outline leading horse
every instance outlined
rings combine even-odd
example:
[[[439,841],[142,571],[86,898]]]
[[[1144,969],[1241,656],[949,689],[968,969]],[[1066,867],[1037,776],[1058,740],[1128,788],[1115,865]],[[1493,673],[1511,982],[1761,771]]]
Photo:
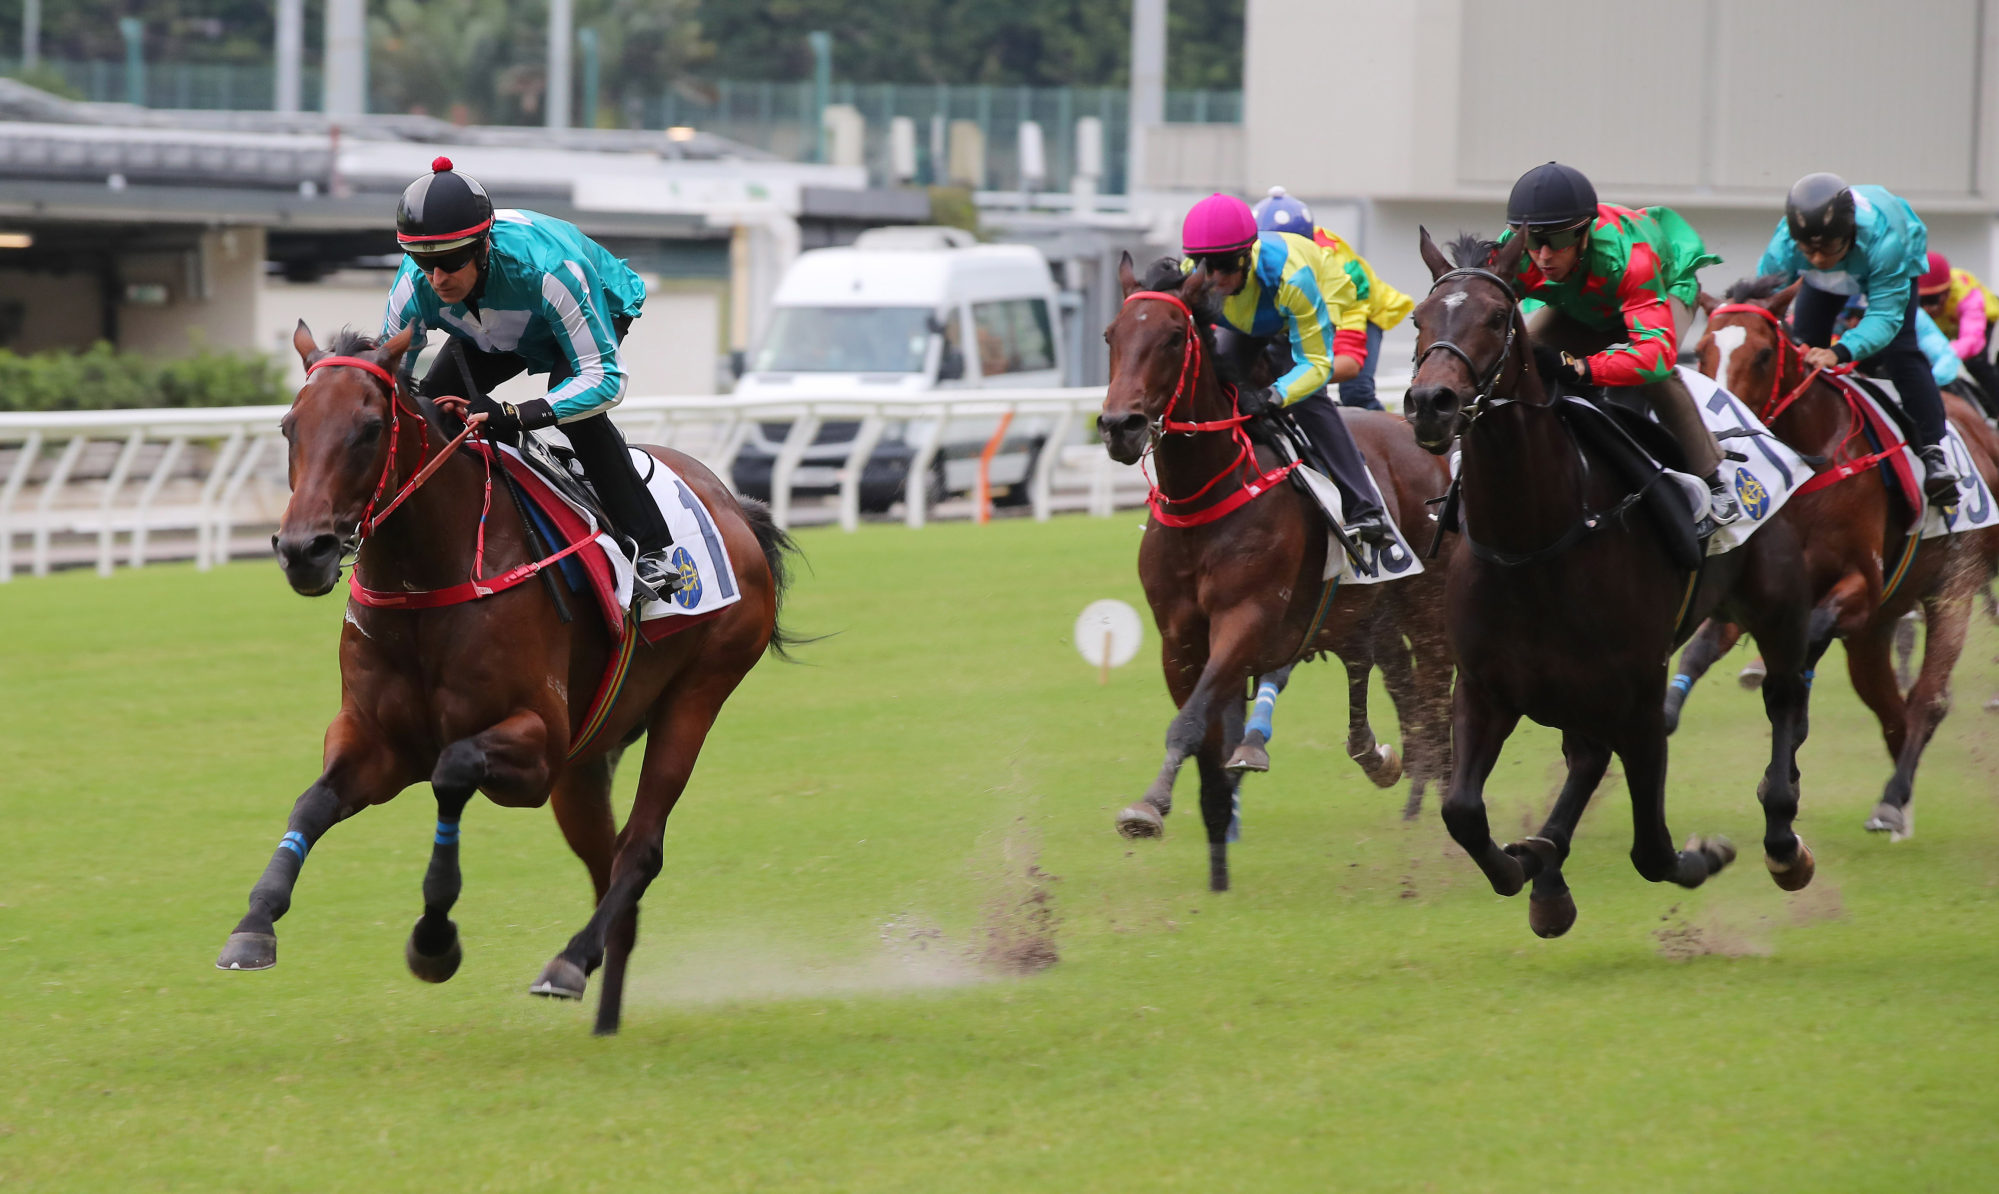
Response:
[[[708,619],[648,645],[629,622],[620,643],[602,616],[587,610],[571,621],[542,586],[519,583],[545,564],[517,507],[492,501],[494,458],[470,426],[454,437],[394,381],[414,329],[383,343],[348,332],[323,351],[302,322],[293,339],[309,377],[284,418],[292,494],[273,544],[291,587],[307,597],[325,595],[340,581],[342,556],[355,552],[355,583],[377,593],[440,594],[430,608],[387,608],[350,599],[340,639],[341,704],[325,735],[323,773],[295,802],[284,835],[216,964],[222,969],[262,970],[276,963],[275,922],[285,914],[308,853],[334,824],[427,779],[438,803],[437,831],[423,885],[423,911],[405,946],[406,963],[419,978],[442,983],[456,972],[463,950],[449,914],[460,892],[461,816],[475,792],[510,808],[550,805],[567,842],[587,866],[597,897],[594,913],[530,988],[534,993],[580,1000],[592,970],[605,968],[595,1031],[616,1032],[640,897],[661,868],[664,829],[721,705],[766,651],[782,654],[788,641],[778,622],[790,542],[759,505],[739,503],[710,471],[682,453],[652,448],[699,496],[732,563],[741,599]],[[636,798],[622,832],[615,827],[609,789],[618,753],[641,734],[648,735]],[[585,716],[622,647],[631,654],[621,684],[585,726]]]
[[[1418,443],[1435,454],[1460,446],[1462,535],[1449,571],[1446,616],[1459,667],[1453,707],[1455,771],[1442,808],[1447,827],[1501,895],[1511,896],[1530,880],[1529,926],[1541,937],[1561,936],[1574,924],[1576,905],[1561,872],[1576,827],[1614,752],[1624,763],[1633,811],[1632,861],[1643,878],[1696,887],[1735,857],[1727,840],[1694,838],[1675,851],[1665,816],[1666,736],[1662,717],[1667,662],[1677,634],[1714,608],[1727,609],[1756,632],[1771,663],[1763,694],[1773,733],[1771,757],[1758,793],[1766,814],[1765,861],[1781,888],[1800,889],[1812,877],[1813,858],[1791,829],[1798,800],[1796,753],[1807,732],[1806,623],[1810,602],[1803,582],[1796,531],[1780,515],[1743,545],[1689,574],[1672,563],[1652,528],[1623,516],[1632,490],[1602,458],[1580,447],[1539,376],[1510,282],[1526,239],[1514,236],[1503,247],[1462,236],[1447,259],[1424,230],[1419,245],[1434,285],[1417,310],[1417,364],[1406,401]],[[1568,777],[1540,833],[1502,848],[1490,836],[1482,789],[1521,716],[1562,730]]]
[[[1098,428],[1112,458],[1134,464],[1150,452],[1157,471],[1157,490],[1139,554],[1140,576],[1161,637],[1166,685],[1179,711],[1168,727],[1166,760],[1144,797],[1118,813],[1118,829],[1131,838],[1161,834],[1179,769],[1190,755],[1200,771],[1202,817],[1209,841],[1211,891],[1228,890],[1227,841],[1238,779],[1226,766],[1244,736],[1244,689],[1250,677],[1277,671],[1309,654],[1331,650],[1359,677],[1351,740],[1370,747],[1353,753],[1365,770],[1383,762],[1365,722],[1365,675],[1381,651],[1407,649],[1422,665],[1384,667],[1404,725],[1411,775],[1420,775],[1419,748],[1433,741],[1440,760],[1451,667],[1437,615],[1442,579],[1436,570],[1372,586],[1339,586],[1322,580],[1330,543],[1324,516],[1309,497],[1282,477],[1287,471],[1270,447],[1252,443],[1218,370],[1207,306],[1213,296],[1205,267],[1182,276],[1176,260],[1156,264],[1142,289],[1128,255],[1119,264],[1125,303],[1107,331],[1111,376]],[[1448,480],[1444,465],[1414,449],[1399,418],[1370,412],[1345,413],[1398,525],[1429,526],[1424,499],[1442,492]]]
[[[1927,539],[1919,538],[1922,512],[1892,494],[1839,384],[1806,365],[1782,321],[1800,285],[1768,277],[1740,281],[1729,289],[1726,303],[1701,296],[1709,322],[1697,346],[1700,369],[1749,401],[1776,436],[1800,452],[1825,460],[1827,470],[1791,497],[1804,535],[1805,560],[1818,610],[1814,631],[1844,640],[1850,682],[1879,722],[1894,769],[1865,827],[1901,839],[1913,831],[1913,785],[1921,755],[1949,708],[1949,680],[1965,641],[1974,596],[1999,566],[1999,527]],[[1991,488],[1999,487],[1999,437],[1969,403],[1947,393],[1946,412],[1976,468]],[[1732,643],[1727,626],[1711,622],[1686,646],[1667,706],[1669,724],[1675,723],[1692,685]],[[1902,617],[1920,604],[1928,628],[1921,671],[1911,686],[1900,682],[1892,658]]]

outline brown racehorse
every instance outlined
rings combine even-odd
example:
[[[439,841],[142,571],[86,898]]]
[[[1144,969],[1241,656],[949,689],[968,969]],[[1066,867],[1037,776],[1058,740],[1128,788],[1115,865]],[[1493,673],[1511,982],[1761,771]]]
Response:
[[[423,886],[424,909],[406,945],[406,960],[419,978],[440,983],[454,974],[463,954],[450,911],[460,891],[458,825],[475,791],[506,807],[551,806],[568,843],[588,868],[597,896],[595,912],[530,989],[539,994],[581,999],[589,972],[605,965],[596,1032],[615,1032],[640,897],[661,866],[664,827],[723,703],[767,649],[781,654],[787,641],[778,624],[789,541],[758,505],[741,505],[703,465],[677,452],[650,448],[693,488],[711,513],[743,597],[714,617],[651,644],[639,642],[612,707],[586,743],[574,739],[616,647],[602,616],[589,607],[566,626],[544,588],[528,583],[479,599],[427,609],[376,608],[350,600],[340,642],[342,703],[325,736],[323,773],[294,804],[283,841],[250,895],[249,908],[217,961],[223,969],[264,969],[276,964],[275,921],[285,914],[308,850],[336,823],[427,779],[437,800],[439,828]],[[449,438],[392,383],[413,328],[382,344],[345,332],[328,355],[301,322],[293,342],[311,372],[284,420],[292,494],[273,544],[291,587],[308,597],[329,593],[340,580],[342,554],[356,549],[356,580],[375,590],[428,591],[459,585],[475,574],[475,535],[482,523],[488,575],[538,558],[521,514],[507,501],[492,503],[486,466],[473,450],[452,453],[378,525],[375,497],[399,493]],[[623,832],[616,831],[610,800],[611,774],[621,748],[642,733],[648,734],[637,795]]]
[[[1913,829],[1912,794],[1916,765],[1949,706],[1949,679],[1963,646],[1974,597],[1999,564],[1999,528],[1911,542],[1911,514],[1871,468],[1825,488],[1793,497],[1786,507],[1797,511],[1812,590],[1819,607],[1813,622],[1817,635],[1843,638],[1853,688],[1878,718],[1895,769],[1866,827],[1902,837]],[[1698,345],[1700,368],[1761,412],[1777,412],[1770,428],[1786,443],[1835,467],[1870,450],[1857,442],[1849,407],[1833,383],[1808,371],[1780,322],[1798,289],[1768,278],[1743,281],[1730,289],[1726,306],[1701,296],[1710,321]],[[1989,486],[1999,486],[1999,438],[1967,402],[1946,394],[1946,412]],[[1668,707],[1668,720],[1676,722],[1688,688],[1733,643],[1732,626],[1707,625],[1686,648]],[[1928,629],[1921,672],[1905,698],[1891,658],[1902,615],[1921,603]]]
[[[1198,764],[1213,891],[1228,890],[1227,840],[1237,780],[1225,766],[1244,734],[1244,687],[1250,677],[1278,670],[1313,651],[1332,651],[1364,674],[1386,637],[1378,618],[1389,617],[1426,665],[1411,672],[1422,686],[1397,704],[1440,725],[1448,703],[1450,665],[1436,617],[1441,578],[1434,569],[1406,580],[1332,589],[1321,579],[1329,545],[1324,515],[1293,483],[1271,479],[1280,464],[1273,449],[1245,446],[1232,396],[1215,367],[1209,274],[1201,268],[1183,277],[1171,259],[1154,266],[1143,291],[1126,255],[1119,268],[1126,302],[1108,330],[1110,381],[1098,428],[1112,458],[1128,464],[1152,454],[1159,491],[1191,500],[1167,500],[1167,519],[1156,505],[1140,549],[1139,571],[1161,638],[1166,685],[1179,711],[1168,727],[1166,760],[1145,796],[1119,812],[1118,829],[1131,838],[1159,835],[1179,770],[1190,755]],[[1401,420],[1383,413],[1344,412],[1399,526],[1429,527],[1425,499],[1441,493],[1449,480],[1442,464],[1413,449]],[[1423,735],[1410,726],[1412,747]]]
[[[1740,548],[1709,560],[1692,576],[1672,563],[1652,527],[1617,515],[1630,490],[1595,453],[1585,454],[1541,382],[1510,281],[1526,239],[1514,236],[1503,248],[1464,236],[1449,261],[1424,231],[1419,246],[1435,283],[1416,311],[1419,355],[1405,403],[1419,444],[1438,454],[1460,446],[1462,534],[1447,579],[1447,619],[1459,669],[1453,708],[1455,771],[1443,802],[1446,827],[1503,896],[1533,881],[1529,925],[1541,937],[1564,934],[1575,921],[1575,902],[1560,872],[1576,826],[1614,751],[1623,760],[1633,808],[1633,862],[1644,879],[1696,887],[1735,857],[1725,839],[1695,839],[1676,852],[1665,818],[1666,736],[1662,719],[1667,664],[1678,626],[1691,626],[1710,609],[1726,609],[1758,633],[1770,663],[1764,694],[1773,733],[1771,757],[1758,793],[1766,815],[1765,858],[1779,885],[1794,890],[1810,880],[1814,861],[1791,827],[1797,807],[1796,752],[1807,730],[1806,624],[1809,608],[1795,531],[1780,516]],[[1541,833],[1502,848],[1490,836],[1482,789],[1521,716],[1562,730],[1568,777]]]

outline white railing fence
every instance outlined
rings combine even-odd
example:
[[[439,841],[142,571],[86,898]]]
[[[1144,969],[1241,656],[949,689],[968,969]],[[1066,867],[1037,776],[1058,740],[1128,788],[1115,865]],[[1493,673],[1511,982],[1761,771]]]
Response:
[[[203,570],[243,555],[263,555],[288,498],[281,406],[0,414],[0,583],[24,569],[40,577],[56,568],[92,565],[109,576],[117,565],[191,559]],[[629,441],[671,446],[698,458],[726,482],[756,424],[790,424],[771,466],[771,504],[779,525],[835,522],[851,532],[861,520],[864,465],[885,436],[902,436],[911,450],[900,518],[914,528],[933,518],[973,517],[978,503],[949,495],[935,502],[932,469],[947,440],[960,443],[967,427],[991,429],[1007,418],[1016,437],[1029,427],[1044,444],[1026,478],[1028,508],[1037,520],[1076,509],[1100,516],[1143,503],[1147,484],[1137,468],[1112,462],[1093,435],[1102,388],[930,393],[886,400],[805,394],[782,401],[745,401],[726,396],[629,398],[614,415]],[[824,490],[826,460],[806,457],[820,428],[833,421],[860,425],[832,477],[838,488],[828,496],[800,497],[800,473],[820,467],[813,489]],[[1383,384],[1384,401],[1397,397],[1402,386]]]

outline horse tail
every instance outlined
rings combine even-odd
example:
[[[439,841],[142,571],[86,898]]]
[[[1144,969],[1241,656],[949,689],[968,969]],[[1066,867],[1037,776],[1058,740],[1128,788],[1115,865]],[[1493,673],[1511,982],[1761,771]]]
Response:
[[[787,662],[798,662],[791,649],[817,641],[817,637],[803,638],[788,632],[783,623],[783,605],[791,577],[789,556],[802,554],[793,538],[775,523],[768,505],[760,500],[739,496],[737,500],[758,541],[773,581],[775,606],[771,635],[767,648],[770,654]]]

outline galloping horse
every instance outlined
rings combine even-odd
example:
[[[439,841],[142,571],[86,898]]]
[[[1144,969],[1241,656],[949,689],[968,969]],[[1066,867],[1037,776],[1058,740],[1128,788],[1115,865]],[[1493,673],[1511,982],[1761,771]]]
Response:
[[[1249,677],[1276,671],[1313,652],[1332,651],[1360,676],[1355,735],[1365,732],[1365,674],[1390,634],[1379,620],[1390,619],[1396,640],[1405,635],[1424,666],[1383,670],[1393,686],[1399,676],[1413,676],[1415,689],[1396,695],[1410,747],[1439,738],[1420,724],[1440,725],[1448,702],[1450,663],[1436,619],[1441,580],[1434,571],[1378,585],[1338,586],[1323,580],[1329,540],[1324,516],[1306,494],[1281,478],[1286,471],[1270,448],[1252,444],[1215,364],[1208,272],[1200,267],[1184,277],[1170,258],[1154,267],[1143,290],[1126,255],[1119,266],[1125,303],[1108,330],[1110,381],[1098,428],[1112,458],[1128,464],[1153,455],[1158,488],[1140,552],[1140,575],[1160,633],[1166,683],[1179,711],[1168,728],[1166,761],[1144,797],[1118,813],[1117,828],[1129,838],[1160,835],[1180,767],[1192,755],[1201,780],[1201,811],[1209,842],[1211,890],[1228,890],[1227,840],[1237,780],[1225,767],[1244,734],[1244,689]],[[1443,492],[1447,469],[1411,447],[1400,420],[1380,413],[1345,413],[1399,526],[1428,526],[1425,498]],[[1370,749],[1362,766],[1383,760]]]
[[[1758,793],[1766,814],[1765,859],[1779,886],[1795,891],[1810,880],[1813,858],[1791,829],[1798,802],[1796,753],[1807,732],[1806,625],[1808,606],[1795,530],[1780,515],[1742,546],[1689,574],[1672,564],[1652,529],[1621,517],[1631,491],[1604,461],[1580,448],[1541,382],[1510,282],[1526,238],[1514,237],[1504,247],[1462,236],[1448,261],[1424,230],[1419,247],[1435,283],[1417,310],[1418,362],[1406,401],[1418,443],[1435,454],[1460,444],[1462,536],[1449,571],[1446,617],[1459,668],[1453,708],[1455,771],[1442,808],[1447,827],[1501,895],[1514,895],[1531,879],[1530,928],[1548,938],[1572,927],[1576,905],[1561,872],[1575,828],[1614,751],[1624,763],[1633,811],[1633,862],[1643,878],[1695,887],[1734,859],[1726,839],[1694,839],[1676,852],[1665,818],[1666,736],[1662,719],[1666,664],[1679,626],[1692,627],[1709,609],[1727,609],[1757,633],[1771,664],[1763,693],[1773,732],[1771,757]],[[1569,776],[1540,833],[1502,848],[1490,836],[1482,791],[1505,741],[1523,715],[1562,731]]]
[[[1866,827],[1904,837],[1913,828],[1912,785],[1921,755],[1949,707],[1948,681],[1963,646],[1974,596],[1999,564],[1999,527],[1921,540],[1920,511],[1912,513],[1856,458],[1870,455],[1839,386],[1810,369],[1781,323],[1799,284],[1779,290],[1779,278],[1738,281],[1724,305],[1703,294],[1709,324],[1697,347],[1701,370],[1752,402],[1777,436],[1799,452],[1825,459],[1839,481],[1791,498],[1804,539],[1805,560],[1818,610],[1812,622],[1816,634],[1845,640],[1849,675],[1857,693],[1879,720],[1894,770]],[[1667,707],[1673,724],[1692,685],[1733,642],[1732,628],[1716,622],[1702,629],[1683,654]],[[1988,486],[1999,486],[1999,438],[1967,402],[1946,394],[1946,410]],[[1905,697],[1891,657],[1902,617],[1920,601],[1928,628],[1921,673]]]
[[[293,340],[309,374],[284,420],[292,494],[273,544],[289,583],[304,596],[326,595],[340,581],[342,555],[354,551],[356,586],[435,598],[427,607],[397,609],[350,601],[340,641],[342,704],[326,733],[323,772],[294,805],[283,837],[217,963],[223,969],[263,970],[276,964],[275,921],[285,914],[307,853],[334,824],[427,779],[438,803],[438,826],[423,889],[424,909],[406,944],[406,961],[418,978],[442,983],[456,971],[463,953],[450,912],[460,891],[459,824],[475,791],[510,808],[551,804],[560,829],[588,869],[598,899],[594,913],[530,988],[534,993],[580,1000],[590,972],[605,965],[596,1032],[615,1032],[640,898],[661,867],[664,827],[723,703],[766,650],[782,654],[788,641],[778,622],[791,543],[760,506],[740,504],[708,470],[682,453],[650,448],[699,495],[733,564],[741,599],[707,620],[648,645],[628,622],[623,647],[632,654],[621,685],[585,727],[584,720],[620,649],[602,615],[587,611],[568,624],[548,592],[523,581],[541,570],[524,516],[508,502],[492,503],[493,449],[475,439],[472,450],[455,451],[475,429],[451,437],[394,380],[414,329],[383,343],[345,332],[324,352],[301,322]],[[617,754],[642,733],[649,735],[636,799],[623,831],[616,830],[609,796]]]

